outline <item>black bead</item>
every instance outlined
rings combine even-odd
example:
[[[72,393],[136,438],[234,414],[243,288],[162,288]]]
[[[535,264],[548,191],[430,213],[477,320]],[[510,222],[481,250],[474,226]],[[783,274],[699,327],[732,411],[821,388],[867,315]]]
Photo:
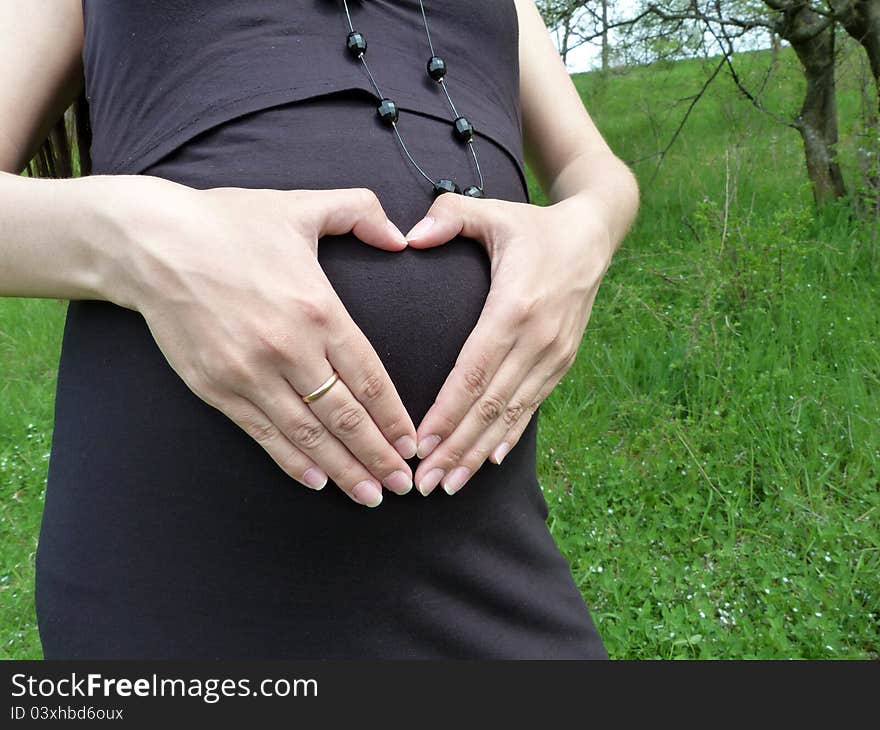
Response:
[[[361,55],[364,54],[367,48],[367,43],[365,38],[360,32],[353,31],[348,34],[346,44],[348,49],[355,58],[357,58]]]
[[[441,179],[434,183],[434,196],[435,198],[444,193],[461,193],[459,186],[453,181],[449,179]]]
[[[466,196],[476,198],[483,198],[484,194],[483,190],[479,187],[474,185],[470,185],[464,189],[463,194]]]
[[[445,61],[441,58],[437,56],[432,56],[427,63],[427,70],[430,77],[436,81],[440,81],[445,75],[447,70]]]
[[[390,124],[398,120],[399,112],[397,105],[394,101],[388,98],[382,98],[377,108],[377,113],[386,123]]]
[[[469,142],[472,138],[475,131],[474,127],[468,119],[464,116],[460,116],[455,119],[455,127],[454,129],[456,137],[463,142]]]

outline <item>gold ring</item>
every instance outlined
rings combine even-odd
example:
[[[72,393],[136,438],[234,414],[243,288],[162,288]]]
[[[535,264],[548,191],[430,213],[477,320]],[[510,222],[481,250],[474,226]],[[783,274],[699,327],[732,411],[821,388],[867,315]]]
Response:
[[[339,378],[338,372],[334,370],[332,375],[314,391],[305,396],[302,396],[303,401],[307,403],[311,403],[319,398],[323,395],[336,383]]]

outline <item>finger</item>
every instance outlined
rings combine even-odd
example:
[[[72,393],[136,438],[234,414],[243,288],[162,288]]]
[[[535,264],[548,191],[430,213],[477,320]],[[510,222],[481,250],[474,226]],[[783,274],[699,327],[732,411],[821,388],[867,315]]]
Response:
[[[510,427],[505,435],[492,448],[488,460],[495,465],[500,465],[505,457],[509,454],[518,443],[525,429],[533,417],[539,407],[548,394],[540,395],[536,399]]]
[[[311,411],[366,469],[390,490],[398,494],[406,494],[413,487],[411,469],[398,452],[392,448],[364,407],[354,396],[343,379],[339,378],[329,389],[318,398],[306,405]],[[333,373],[329,361],[326,365],[328,377]]]
[[[402,233],[387,217],[383,207],[376,194],[368,188],[340,188],[327,190],[299,190],[296,194],[308,196],[308,209],[312,213],[313,233],[316,239],[326,235],[336,235],[351,232],[363,242],[383,250],[398,251],[407,247],[407,242]]]
[[[494,296],[491,289],[480,318],[465,342],[453,368],[449,374],[430,408],[417,428],[418,457],[424,460],[447,437],[453,432],[465,415],[483,394],[516,341],[515,328],[511,327],[501,313],[503,307],[494,304]]]
[[[520,346],[512,349],[483,393],[479,396],[454,430],[430,455],[419,464],[415,474],[415,480],[421,494],[426,495],[435,488],[441,471],[443,484],[456,484],[462,476],[468,477],[473,470],[473,459],[467,458],[477,444],[483,443],[487,450],[480,463],[489,455],[488,449],[503,436],[509,426],[527,405],[512,399],[514,394],[528,377],[537,378],[536,373],[539,369],[536,362],[538,357],[526,347]],[[487,431],[496,433],[495,441],[487,444],[483,438]],[[540,376],[537,386],[544,381],[546,374]],[[462,471],[464,467],[472,468],[470,473]]]
[[[532,399],[529,406],[518,419],[511,424],[507,432],[492,448],[489,459],[493,464],[500,465],[504,458],[518,443],[525,429],[537,410],[559,383],[570,368],[570,362],[553,373],[540,387]],[[520,397],[518,393],[515,397]],[[528,396],[524,397],[528,400]]]
[[[458,235],[476,239],[488,244],[508,225],[507,211],[509,203],[494,199],[472,198],[464,195],[444,193],[438,196],[431,205],[424,218],[417,222],[406,235],[406,241],[414,248],[428,248],[446,243]]]
[[[274,428],[310,459],[320,466],[343,491],[357,503],[370,507],[378,506],[382,500],[382,490],[380,484],[370,473],[321,422],[301,399],[284,378],[276,377],[270,380],[243,388],[238,394],[248,399],[264,412],[271,422]]]
[[[415,427],[399,398],[388,374],[369,342],[356,327],[340,303],[336,314],[329,312],[333,307],[328,304],[319,304],[309,315],[311,325],[327,332],[346,331],[360,333],[359,354],[366,362],[355,363],[355,375],[351,374],[352,367],[351,358],[345,359],[342,370],[338,368],[339,380],[325,395],[310,404],[321,421],[357,455],[364,459],[363,464],[381,481],[391,478],[389,489],[403,495],[410,490],[411,469],[403,459],[410,458],[415,436]],[[269,353],[296,392],[302,396],[312,392],[332,374],[334,366],[323,351],[302,353],[295,359],[284,354],[292,351],[289,344],[280,341]],[[385,431],[379,429],[370,413],[364,418],[365,408],[348,387],[349,378],[366,400],[378,398]],[[356,334],[343,341],[350,343],[357,338]],[[389,442],[392,437],[397,444],[393,448]],[[345,396],[345,403],[339,401],[340,395]],[[338,353],[339,347],[334,345],[333,352]],[[395,466],[384,472],[390,463]],[[403,475],[393,473],[402,469]]]
[[[328,476],[318,465],[299,450],[279,431],[262,410],[245,398],[231,394],[226,400],[221,410],[263,448],[282,470],[298,482],[311,489],[320,490],[327,484]]]
[[[327,343],[327,358],[356,399],[361,403],[383,436],[405,460],[411,458],[416,454],[416,429],[392,381],[376,351],[354,322],[338,340],[332,340]]]
[[[529,404],[511,413],[509,418],[499,418],[479,437],[477,441],[463,457],[460,464],[451,470],[444,479],[442,485],[445,492],[451,495],[459,491],[485,462],[495,449],[499,441],[511,427],[515,425],[524,428],[539,405],[539,392],[542,386],[542,379],[545,383],[549,380],[536,375],[527,379],[513,396],[513,402]]]
[[[324,294],[304,298],[299,302],[305,325],[297,331],[270,332],[262,337],[263,356],[270,359],[287,378],[296,391],[303,395],[310,393],[328,378],[335,367],[340,377],[368,411],[386,441],[392,444],[402,458],[407,459],[415,455],[416,441],[416,429],[388,373],[373,346],[354,322],[327,279]],[[325,351],[302,347],[309,340],[305,327],[317,333],[312,339],[324,339]],[[325,277],[323,270],[316,266],[316,276]],[[328,371],[328,359],[332,365]]]

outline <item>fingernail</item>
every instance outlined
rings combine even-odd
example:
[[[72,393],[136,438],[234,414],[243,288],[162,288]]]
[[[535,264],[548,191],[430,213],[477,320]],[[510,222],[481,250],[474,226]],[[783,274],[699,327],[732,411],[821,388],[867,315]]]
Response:
[[[407,240],[403,234],[400,230],[390,219],[386,219],[388,226],[397,242],[407,246]]]
[[[417,239],[426,234],[428,230],[432,227],[435,221],[434,216],[426,216],[415,224],[406,235],[405,238],[409,241]]]
[[[497,446],[493,453],[493,458],[499,466],[503,459],[510,450],[510,444],[507,442],[503,442]]]
[[[309,487],[316,490],[323,489],[326,485],[329,477],[316,467],[309,467],[303,475],[303,482]]]
[[[439,468],[434,468],[425,475],[418,486],[419,491],[423,496],[427,496],[432,492],[444,475],[445,471]]]
[[[409,459],[416,455],[417,450],[415,441],[409,436],[404,436],[395,441],[394,447],[404,459]]]
[[[443,484],[443,488],[446,493],[450,495],[455,494],[465,483],[471,474],[471,470],[467,467],[459,466],[454,469],[449,475]]]
[[[386,477],[383,483],[384,486],[399,495],[403,495],[407,493],[411,490],[413,485],[412,480],[403,470],[396,470]]]
[[[426,458],[437,446],[441,440],[441,436],[433,434],[422,439],[418,444],[417,455],[422,459]]]
[[[382,495],[381,488],[372,482],[365,480],[356,485],[352,491],[352,495],[359,504],[370,507],[376,507],[382,502]]]

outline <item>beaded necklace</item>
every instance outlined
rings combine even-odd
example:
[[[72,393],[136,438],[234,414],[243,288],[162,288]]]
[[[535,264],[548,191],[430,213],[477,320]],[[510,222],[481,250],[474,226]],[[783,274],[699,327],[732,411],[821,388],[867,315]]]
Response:
[[[349,31],[345,45],[354,58],[361,61],[380,100],[377,109],[378,116],[390,126],[406,156],[419,172],[432,186],[434,196],[449,192],[463,194],[470,197],[480,198],[484,197],[484,186],[482,174],[474,146],[474,137],[475,129],[472,123],[457,111],[444,80],[447,69],[445,61],[436,54],[430,33],[423,0],[419,0],[423,23],[431,55],[426,64],[426,70],[431,79],[439,83],[444,92],[454,116],[453,129],[456,139],[469,147],[479,179],[479,185],[469,185],[462,191],[452,179],[446,178],[435,179],[428,175],[410,154],[398,128],[399,108],[393,100],[384,96],[374,78],[365,58],[367,42],[363,34],[354,30],[347,0],[342,0]]]

